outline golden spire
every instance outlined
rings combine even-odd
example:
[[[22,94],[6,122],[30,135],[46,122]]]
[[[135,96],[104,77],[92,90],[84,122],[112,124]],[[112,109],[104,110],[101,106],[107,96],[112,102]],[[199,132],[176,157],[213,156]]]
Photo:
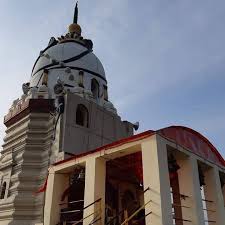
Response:
[[[69,27],[69,33],[74,33],[80,36],[82,31],[80,25],[76,22],[78,22],[78,2],[77,2],[75,7],[74,14],[73,25],[72,23]]]
[[[74,12],[74,18],[73,23],[77,24],[78,20],[78,2],[76,2],[76,4]]]

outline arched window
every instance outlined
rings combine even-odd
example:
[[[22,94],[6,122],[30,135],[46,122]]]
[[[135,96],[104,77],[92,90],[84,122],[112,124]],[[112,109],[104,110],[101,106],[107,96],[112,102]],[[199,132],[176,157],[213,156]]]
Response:
[[[99,98],[99,84],[97,80],[96,79],[92,79],[91,84],[91,90],[95,99]]]
[[[77,106],[76,115],[76,124],[77,124],[81,126],[88,127],[88,122],[89,122],[88,120],[89,116],[87,108],[84,105],[80,104]]]
[[[103,85],[103,89],[104,99],[106,101],[108,101],[108,90],[106,89],[108,89],[106,85]]]
[[[78,82],[78,86],[84,88],[84,71],[80,70],[79,73]]]
[[[7,185],[5,181],[2,186],[1,191],[0,199],[4,199],[5,198],[6,186]]]

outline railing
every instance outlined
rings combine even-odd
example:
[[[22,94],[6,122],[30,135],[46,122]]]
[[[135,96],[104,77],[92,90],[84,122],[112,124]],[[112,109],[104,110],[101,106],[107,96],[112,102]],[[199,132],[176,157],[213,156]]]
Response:
[[[111,217],[110,221],[106,222],[105,225],[108,225],[112,223],[113,221],[114,223],[114,220],[118,219],[124,211],[124,209],[121,210],[121,211],[116,214],[118,215],[115,215],[112,219]],[[151,189],[149,187],[145,189],[141,194],[142,195],[143,195],[148,191]],[[144,218],[152,213],[153,212],[146,214],[144,217]]]
[[[173,194],[173,196],[178,196],[182,199],[186,200],[186,198],[191,198],[187,195],[183,195],[185,194],[178,193],[171,191],[171,194]]]
[[[183,205],[178,204],[174,204],[173,202],[172,206],[174,207],[178,207],[190,209],[191,207]]]
[[[216,221],[214,220],[208,220],[208,212],[212,213],[216,213],[216,211],[211,209],[206,208],[208,207],[207,205],[205,209],[204,207],[203,210],[204,211],[206,211],[207,215],[207,220],[205,220],[205,224],[206,222],[207,224],[210,223],[216,223]],[[202,202],[203,200],[206,204],[213,203],[214,203],[214,201],[206,199],[202,199]]]
[[[84,210],[88,209],[88,208],[97,203],[101,201],[101,198],[98,199],[91,203],[81,209],[70,210],[61,212],[61,214],[78,213],[84,212]],[[77,221],[60,221],[64,224],[62,225],[67,224],[69,224],[76,225],[83,222],[83,220],[87,219],[88,218],[93,215],[98,213],[101,214],[101,208],[98,210],[97,210],[81,219]],[[59,205],[73,204],[77,203],[84,202],[84,200],[76,200],[78,201],[73,201],[65,203],[60,203]],[[102,218],[96,218],[89,224],[91,225],[95,223],[101,219]]]
[[[148,202],[144,204],[134,212],[131,216],[124,220],[124,223],[123,221],[121,225],[128,224],[129,221],[135,216],[143,209],[144,209],[146,205],[147,205],[151,202],[153,201],[149,200]],[[151,211],[150,214],[152,213]]]
[[[179,218],[174,216],[173,219],[174,219],[178,221],[188,222],[192,223],[192,221],[187,219]]]
[[[77,203],[82,202],[84,202],[84,200],[76,200],[78,201],[74,201],[62,203],[58,204],[60,205],[64,205]]]
[[[210,203],[213,203],[213,201],[205,199],[202,199],[202,201]]]
[[[87,216],[78,221],[73,221],[75,222],[71,225],[76,225],[82,222],[86,219],[95,214],[99,212],[101,212],[101,210],[97,210]],[[89,223],[92,224],[93,224],[93,222]]]
[[[171,193],[173,196],[177,196],[181,198],[179,199],[187,200],[185,199],[190,198],[190,196],[184,194],[178,193],[171,191]],[[177,214],[173,213],[173,218],[175,221],[176,222],[181,221],[191,223],[193,222],[191,220],[182,218],[176,217],[176,215]],[[172,203],[172,206],[175,210],[175,206],[176,208],[180,208],[191,209],[191,208],[192,207],[188,206],[182,204]]]
[[[89,225],[92,225],[96,223],[101,220],[101,217],[97,219],[90,223]]]

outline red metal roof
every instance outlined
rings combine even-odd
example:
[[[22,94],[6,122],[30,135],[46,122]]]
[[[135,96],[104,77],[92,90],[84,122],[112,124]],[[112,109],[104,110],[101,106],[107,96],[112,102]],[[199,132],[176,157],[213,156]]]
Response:
[[[169,126],[171,127],[164,128],[157,131],[157,133],[165,137],[174,141],[178,144],[188,149],[195,154],[198,155],[204,159],[205,159],[214,163],[221,166],[225,166],[225,161],[221,155],[208,139],[198,132],[190,128],[185,127],[181,126]]]

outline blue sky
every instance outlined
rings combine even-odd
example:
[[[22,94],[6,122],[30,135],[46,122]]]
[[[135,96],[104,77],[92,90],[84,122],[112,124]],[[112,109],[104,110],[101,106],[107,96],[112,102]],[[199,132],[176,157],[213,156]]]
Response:
[[[133,122],[140,121],[140,130],[157,129],[171,125],[182,125],[190,127],[205,135],[220,151],[225,156],[225,48],[225,4],[224,0],[141,0],[137,1],[125,0],[80,0],[79,5],[80,11],[79,22],[83,29],[83,36],[92,39],[94,43],[94,51],[101,60],[105,68],[109,85],[110,97],[117,108],[122,118]],[[59,1],[31,0],[22,1],[10,0],[0,0],[0,24],[1,30],[0,41],[1,97],[0,120],[2,120],[13,100],[22,94],[21,83],[28,82],[33,64],[40,51],[45,48],[51,36],[59,36],[66,33],[67,27],[72,21],[73,14],[74,0]],[[0,124],[0,138],[4,136],[5,126]]]

